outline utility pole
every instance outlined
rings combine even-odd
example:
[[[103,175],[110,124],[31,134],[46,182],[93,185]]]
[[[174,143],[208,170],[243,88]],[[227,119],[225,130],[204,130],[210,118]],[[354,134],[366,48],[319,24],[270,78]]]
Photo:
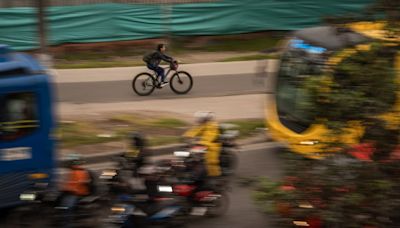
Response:
[[[38,29],[39,49],[39,53],[38,57],[42,64],[43,64],[48,68],[52,68],[52,59],[50,55],[49,56],[47,46],[46,15],[46,9],[48,5],[48,0],[33,0],[36,2],[37,14]]]
[[[47,0],[35,0],[37,8],[38,33],[39,37],[40,48],[40,52],[41,54],[45,54],[47,50],[46,49],[47,44],[46,43],[46,30],[45,11]]]
[[[166,40],[167,40],[167,45],[168,45],[170,50],[172,50],[173,49],[172,44],[173,46],[172,39],[172,4],[168,3],[163,3],[161,6],[162,16],[161,14],[164,24],[163,29],[165,30],[164,32]]]

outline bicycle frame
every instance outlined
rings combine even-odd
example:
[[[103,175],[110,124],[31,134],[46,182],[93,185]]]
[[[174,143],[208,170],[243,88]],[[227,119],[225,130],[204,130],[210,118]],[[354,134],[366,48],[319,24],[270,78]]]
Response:
[[[171,67],[165,67],[163,68],[166,73],[165,72],[165,76],[166,80],[170,75],[170,72],[175,72],[176,74],[177,70],[172,70]],[[156,71],[152,70],[150,71],[152,71],[152,75],[155,76],[156,81],[157,81],[159,84],[160,80],[159,78],[160,78]]]

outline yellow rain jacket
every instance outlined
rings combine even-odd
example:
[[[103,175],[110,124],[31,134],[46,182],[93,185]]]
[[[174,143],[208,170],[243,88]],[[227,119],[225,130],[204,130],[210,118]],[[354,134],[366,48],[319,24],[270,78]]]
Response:
[[[199,144],[207,147],[208,149],[207,153],[205,157],[208,174],[210,176],[221,176],[221,171],[219,157],[220,155],[221,145],[218,141],[220,134],[218,123],[214,121],[209,121],[205,123],[197,126],[196,126],[189,130],[184,134],[184,137],[192,138],[199,137],[200,139],[198,143]]]

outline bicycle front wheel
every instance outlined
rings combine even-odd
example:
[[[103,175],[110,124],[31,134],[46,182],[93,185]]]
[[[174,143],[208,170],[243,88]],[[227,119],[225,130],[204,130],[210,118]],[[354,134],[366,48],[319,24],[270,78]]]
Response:
[[[174,92],[177,94],[185,94],[189,92],[192,88],[193,84],[193,80],[191,75],[188,73],[184,71],[181,71],[177,72],[171,77],[170,82],[170,86],[173,92]]]
[[[132,82],[132,87],[135,93],[139,95],[140,96],[145,96],[149,95],[154,91],[156,83],[155,79],[151,74],[147,73],[141,73],[136,76],[135,77]]]

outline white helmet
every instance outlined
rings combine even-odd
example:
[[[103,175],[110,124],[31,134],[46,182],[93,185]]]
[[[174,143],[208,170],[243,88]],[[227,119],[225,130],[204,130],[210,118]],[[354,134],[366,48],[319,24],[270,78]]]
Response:
[[[215,118],[215,114],[213,112],[209,111],[199,111],[194,114],[194,118],[196,119],[196,122],[200,123],[204,123],[208,121],[213,120]]]

